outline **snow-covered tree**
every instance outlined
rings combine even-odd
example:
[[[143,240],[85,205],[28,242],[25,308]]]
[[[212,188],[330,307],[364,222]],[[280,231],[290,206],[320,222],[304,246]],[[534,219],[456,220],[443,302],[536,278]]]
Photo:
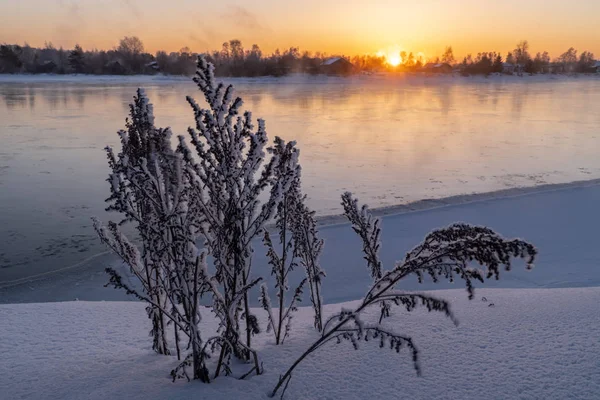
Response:
[[[388,346],[397,352],[404,348],[409,349],[416,372],[420,373],[418,351],[412,338],[385,329],[379,323],[369,324],[362,321],[361,314],[365,309],[375,306],[381,307],[383,317],[388,316],[392,305],[401,306],[410,312],[418,307],[424,307],[431,311],[441,312],[456,322],[448,302],[429,295],[395,290],[397,283],[411,275],[416,276],[421,283],[428,276],[435,282],[441,279],[454,280],[458,278],[464,281],[469,297],[473,299],[474,291],[473,282],[492,278],[499,279],[501,269],[510,270],[512,258],[524,259],[528,268],[532,268],[537,251],[531,244],[519,239],[506,240],[489,228],[460,224],[454,224],[446,228],[434,230],[425,237],[424,241],[406,254],[403,261],[399,262],[390,270],[384,272],[378,255],[379,243],[379,220],[373,217],[366,206],[359,207],[356,199],[349,193],[345,193],[342,198],[345,214],[363,243],[363,251],[374,282],[358,307],[352,310],[344,309],[332,316],[325,322],[320,336],[290,367],[279,379],[271,394],[272,397],[280,390],[285,390],[294,370],[304,358],[332,340],[339,342],[349,340],[356,349],[359,341],[376,341],[382,347]],[[480,270],[474,265],[484,266],[487,270]]]

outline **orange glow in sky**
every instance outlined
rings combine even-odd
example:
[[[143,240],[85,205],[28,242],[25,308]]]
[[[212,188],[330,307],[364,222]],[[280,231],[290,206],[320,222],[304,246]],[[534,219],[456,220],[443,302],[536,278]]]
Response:
[[[303,50],[325,52],[329,54],[375,54],[383,48],[391,65],[401,62],[399,54],[388,53],[387,49],[399,43],[406,52],[422,52],[428,59],[440,55],[446,46],[452,45],[457,59],[469,53],[484,51],[499,51],[505,53],[513,49],[518,41],[527,39],[533,52],[548,50],[554,58],[574,45],[579,51],[588,50],[600,55],[600,1],[596,0],[508,0],[498,1],[460,0],[449,1],[441,0],[314,0],[290,1],[268,0],[207,2],[195,0],[9,0],[0,2],[0,42],[28,44],[41,47],[47,41],[70,49],[78,42],[86,49],[110,49],[117,45],[120,37],[135,35],[141,38],[150,53],[160,49],[176,51],[185,46],[197,52],[218,49],[224,41],[237,38],[248,48],[256,42],[266,53],[295,46]]]

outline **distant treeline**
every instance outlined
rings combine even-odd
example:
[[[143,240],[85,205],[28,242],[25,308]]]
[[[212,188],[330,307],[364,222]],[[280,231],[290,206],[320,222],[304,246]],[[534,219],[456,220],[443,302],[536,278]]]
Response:
[[[500,73],[517,74],[595,72],[600,71],[600,64],[594,60],[594,55],[586,50],[580,54],[573,47],[552,61],[548,52],[530,54],[528,41],[522,41],[505,58],[498,52],[485,52],[467,56],[461,61],[456,61],[451,47],[447,47],[443,55],[429,60],[412,53],[402,52],[397,55],[399,65],[391,65],[383,55],[339,56],[339,61],[332,66],[330,57],[322,53],[301,52],[296,46],[283,51],[277,50],[270,54],[264,54],[257,44],[246,50],[238,39],[223,43],[221,50],[203,54],[216,66],[215,75],[233,77],[280,76],[292,73],[340,73],[407,72],[459,72],[464,75]],[[184,47],[178,52],[157,51],[155,55],[145,52],[143,42],[138,37],[124,37],[116,48],[109,50],[85,50],[77,44],[74,49],[67,50],[47,44],[42,48],[34,48],[26,44],[22,46],[5,44],[0,45],[0,73],[109,74],[121,75],[132,74],[147,74],[190,75],[194,73],[197,54]]]
[[[515,49],[507,54],[505,60],[500,53],[492,52],[487,52],[479,53],[474,57],[470,54],[462,60],[458,67],[463,75],[478,74],[503,73],[527,74],[552,73],[588,73],[599,72],[599,63],[595,61],[594,54],[588,51],[584,51],[578,57],[578,51],[572,47],[558,57],[552,60],[547,51],[541,52],[537,52],[535,56],[530,54],[528,41],[522,41],[517,44]]]

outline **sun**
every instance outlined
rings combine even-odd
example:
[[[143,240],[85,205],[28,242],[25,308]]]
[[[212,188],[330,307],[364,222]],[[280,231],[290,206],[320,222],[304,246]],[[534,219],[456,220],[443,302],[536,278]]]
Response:
[[[380,57],[383,57],[388,65],[395,67],[399,66],[403,61],[401,55],[401,47],[397,45],[388,47],[386,50],[381,50],[376,54]]]
[[[401,64],[402,60],[399,54],[389,54],[385,56],[386,60],[387,63],[392,66],[395,67]]]

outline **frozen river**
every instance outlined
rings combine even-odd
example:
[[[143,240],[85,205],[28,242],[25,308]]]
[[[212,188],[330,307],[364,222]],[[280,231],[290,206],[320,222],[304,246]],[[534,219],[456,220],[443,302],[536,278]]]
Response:
[[[418,200],[526,186],[600,178],[600,77],[537,77],[451,78],[413,77],[403,78],[367,77],[344,79],[290,77],[279,79],[249,79],[233,80],[248,109],[266,121],[269,134],[297,140],[301,149],[304,191],[310,196],[310,204],[321,215],[340,213],[339,194],[349,189],[373,207],[401,204]],[[0,284],[79,263],[104,251],[91,228],[90,215],[96,215],[107,221],[103,200],[108,196],[107,169],[103,146],[118,143],[116,131],[122,129],[135,88],[143,85],[155,106],[157,126],[171,126],[177,135],[194,122],[184,96],[190,94],[200,99],[193,84],[186,80],[143,77],[118,78],[114,77],[0,77]]]

